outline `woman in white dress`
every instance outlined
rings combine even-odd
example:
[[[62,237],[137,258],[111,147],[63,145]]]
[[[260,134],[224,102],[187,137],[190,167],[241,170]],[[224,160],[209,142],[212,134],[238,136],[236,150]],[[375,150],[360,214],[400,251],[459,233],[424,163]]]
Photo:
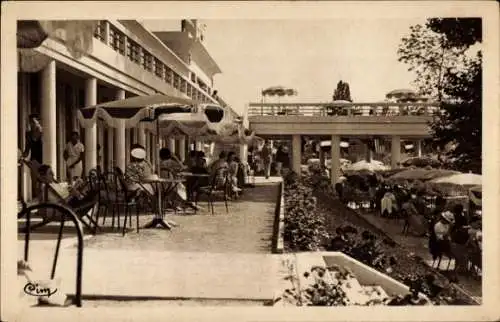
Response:
[[[80,141],[79,132],[72,132],[71,139],[67,144],[64,153],[64,157],[66,161],[67,168],[67,172],[68,180],[70,183],[82,176],[83,168],[83,160],[84,146]]]

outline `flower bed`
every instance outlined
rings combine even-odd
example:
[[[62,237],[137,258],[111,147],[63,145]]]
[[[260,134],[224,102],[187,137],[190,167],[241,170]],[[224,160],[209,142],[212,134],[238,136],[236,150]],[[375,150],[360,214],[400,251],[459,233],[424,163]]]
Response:
[[[321,178],[310,178],[299,179],[294,173],[285,179],[285,250],[292,251],[323,250],[338,250],[388,275],[401,282],[418,289],[429,297],[433,303],[438,305],[445,304],[460,305],[477,304],[473,299],[451,286],[447,278],[425,264],[422,258],[417,257],[406,249],[396,244],[389,236],[352,210],[348,208],[337,199],[333,198],[330,189],[316,188],[310,184],[325,181]]]
[[[285,221],[284,239],[287,249],[293,251],[304,251],[319,250],[325,238],[329,237],[327,236],[325,229],[324,217],[316,214],[316,197],[313,196],[312,189],[305,186],[298,180],[287,180],[285,183],[285,191],[284,195],[285,207]]]

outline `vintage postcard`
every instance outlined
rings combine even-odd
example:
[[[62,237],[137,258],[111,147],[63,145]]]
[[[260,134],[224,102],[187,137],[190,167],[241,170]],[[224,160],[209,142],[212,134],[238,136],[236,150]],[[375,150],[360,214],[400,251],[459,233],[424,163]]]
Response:
[[[190,2],[18,1],[2,3],[1,224],[1,321],[69,320],[164,321],[310,321],[355,320],[364,321],[421,321],[498,320],[499,276],[498,258],[499,70],[498,3],[486,1],[362,1]]]

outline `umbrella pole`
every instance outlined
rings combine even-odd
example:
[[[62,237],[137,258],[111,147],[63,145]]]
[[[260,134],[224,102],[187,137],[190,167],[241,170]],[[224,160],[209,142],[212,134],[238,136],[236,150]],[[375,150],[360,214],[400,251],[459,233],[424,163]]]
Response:
[[[156,165],[156,171],[159,176],[160,174],[160,159],[159,152],[161,147],[160,146],[160,133],[159,120],[157,117],[156,122],[156,149],[155,153]]]

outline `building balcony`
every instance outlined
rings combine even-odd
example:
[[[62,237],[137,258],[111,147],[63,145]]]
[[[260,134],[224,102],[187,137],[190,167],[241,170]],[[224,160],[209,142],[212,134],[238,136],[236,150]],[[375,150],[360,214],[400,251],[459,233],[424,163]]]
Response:
[[[255,131],[259,135],[292,135],[296,134],[307,135],[325,135],[384,136],[399,135],[407,137],[430,137],[430,128],[429,124],[439,112],[437,103],[399,103],[383,102],[381,103],[249,103],[248,116],[251,131]]]

